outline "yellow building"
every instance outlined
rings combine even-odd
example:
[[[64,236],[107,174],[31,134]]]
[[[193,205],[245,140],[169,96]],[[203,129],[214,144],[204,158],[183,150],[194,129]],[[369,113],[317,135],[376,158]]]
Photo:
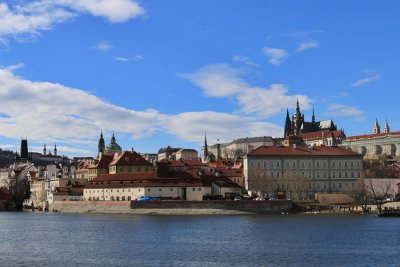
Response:
[[[117,155],[109,165],[108,170],[109,174],[123,173],[146,172],[152,172],[153,170],[153,165],[148,161],[141,156],[141,155],[134,151],[126,151],[120,155]]]

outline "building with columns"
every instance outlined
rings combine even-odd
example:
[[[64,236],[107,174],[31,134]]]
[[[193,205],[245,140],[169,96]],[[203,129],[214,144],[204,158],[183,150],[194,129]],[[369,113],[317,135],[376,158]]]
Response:
[[[371,134],[357,135],[348,137],[342,142],[341,146],[348,148],[363,155],[365,159],[374,159],[387,158],[400,159],[400,131],[395,132],[391,132],[389,125],[387,121],[385,121],[384,130],[381,134],[380,125],[376,119]]]

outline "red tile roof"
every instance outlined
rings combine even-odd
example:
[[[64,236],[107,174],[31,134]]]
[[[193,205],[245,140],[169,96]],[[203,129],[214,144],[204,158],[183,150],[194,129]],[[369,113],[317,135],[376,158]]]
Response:
[[[359,135],[347,137],[346,140],[351,140],[366,139],[378,137],[391,136],[396,136],[400,135],[400,131],[398,131],[396,132],[385,133],[371,134]]]
[[[103,155],[105,154],[101,155],[98,163],[93,167],[91,168],[108,168],[108,166],[112,161],[114,156],[112,155]]]
[[[115,165],[124,166],[152,166],[152,163],[151,163],[142,157],[141,155],[134,151],[126,151],[119,156],[115,158],[114,159],[109,165],[111,166]]]
[[[335,131],[323,130],[325,131],[318,131],[316,132],[304,133],[299,136],[304,140],[317,140],[322,138],[337,137],[335,138],[343,136],[343,132],[339,130]]]
[[[247,156],[358,156],[362,157],[362,155],[352,151],[351,149],[347,149],[342,147],[330,146],[316,146],[312,147],[302,146],[262,146],[250,152]]]

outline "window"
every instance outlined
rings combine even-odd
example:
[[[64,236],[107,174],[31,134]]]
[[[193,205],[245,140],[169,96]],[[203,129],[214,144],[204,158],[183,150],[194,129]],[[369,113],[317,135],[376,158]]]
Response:
[[[347,169],[348,165],[348,162],[345,162],[345,166]]]
[[[150,189],[151,188],[147,189],[149,193]]]
[[[286,162],[286,166],[288,169],[289,165],[289,162]]]
[[[250,167],[254,167],[254,163],[252,162],[250,162]]]
[[[354,163],[352,162],[351,161],[350,165],[353,169],[354,166]]]
[[[316,172],[316,177],[319,178],[319,172]]]
[[[316,165],[319,169],[320,165],[320,162],[318,161],[317,160]]]
[[[339,162],[339,167],[342,167],[342,162]]]
[[[292,165],[292,167],[295,167],[295,162],[293,160]]]
[[[352,188],[354,188],[354,184],[355,186],[354,181],[352,184]]]
[[[160,187],[159,189],[160,193],[162,190]]]
[[[312,173],[310,171],[308,174],[309,179],[310,178],[312,178]]]
[[[266,167],[267,163],[265,162],[263,163],[264,169]]]
[[[260,168],[260,162],[257,162],[257,167]]]
[[[303,162],[301,162],[301,167],[304,168],[305,167],[305,163]]]
[[[327,179],[327,173],[325,171],[323,175],[325,179],[326,177]]]
[[[333,160],[332,165],[332,167],[335,167],[335,162]]]
[[[131,201],[131,196],[128,196],[128,201]]]
[[[270,168],[273,168],[273,162],[270,162]]]
[[[333,178],[337,177],[336,176],[335,172],[333,172],[332,175]]]
[[[325,169],[326,165],[326,162],[323,162],[323,166]]]
[[[125,196],[122,196],[122,201],[125,201]]]
[[[342,184],[340,182],[339,184],[339,189],[343,188],[342,187]]]
[[[195,188],[193,188],[193,191],[195,191]]]
[[[274,179],[274,175],[272,171],[270,174],[272,179],[273,177]]]
[[[311,168],[312,166],[311,162],[309,162],[308,167]]]
[[[281,177],[280,176],[279,172],[277,172],[276,175],[277,178]]]
[[[309,189],[313,188],[312,187],[312,184],[310,182],[309,184]]]
[[[173,188],[170,188],[170,191],[173,191]]]
[[[341,174],[343,173],[339,172],[339,178],[343,177],[342,176]]]
[[[354,178],[354,172],[351,172],[351,178]]]
[[[348,178],[348,172],[345,172],[345,178]]]
[[[358,173],[358,178],[362,177],[361,176],[361,173],[359,171]]]
[[[305,173],[303,171],[301,174],[303,178],[305,177]]]
[[[335,183],[333,183],[332,186],[333,189],[337,188],[336,187]]]
[[[116,198],[117,202],[118,201],[120,200],[118,195]]]
[[[276,164],[277,167],[281,166],[280,165],[279,161],[277,161]]]
[[[198,191],[201,191],[201,188],[198,188]]]

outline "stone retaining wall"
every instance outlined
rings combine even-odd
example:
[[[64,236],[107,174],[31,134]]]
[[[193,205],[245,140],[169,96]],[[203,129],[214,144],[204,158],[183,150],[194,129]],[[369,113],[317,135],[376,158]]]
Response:
[[[292,209],[292,202],[284,200],[277,200],[275,201],[155,201],[151,202],[123,201],[56,201],[50,205],[50,211],[85,213],[110,213],[143,215],[148,214],[173,215],[199,215],[222,214],[268,214],[286,212]]]

